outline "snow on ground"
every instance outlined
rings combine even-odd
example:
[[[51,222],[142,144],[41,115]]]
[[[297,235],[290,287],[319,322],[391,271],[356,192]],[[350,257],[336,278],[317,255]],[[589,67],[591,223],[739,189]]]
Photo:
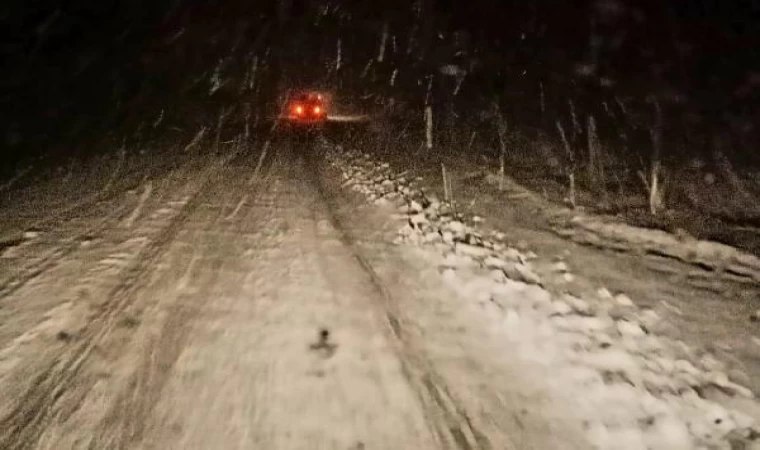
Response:
[[[465,314],[469,308],[440,284],[436,266],[409,255],[383,238],[387,227],[366,210],[357,213],[331,175],[321,173],[321,164],[303,157],[304,150],[276,142],[265,159],[254,146],[232,161],[219,157],[187,156],[188,168],[143,182],[130,192],[118,192],[110,203],[96,202],[30,240],[38,246],[9,247],[5,260],[20,263],[2,274],[18,281],[0,297],[0,448],[197,448],[348,449],[448,448],[587,449],[577,427],[545,414],[545,389],[526,389],[525,375],[496,349],[500,320],[489,328]],[[62,248],[67,251],[54,257],[41,273],[24,272],[40,252]],[[94,222],[104,225],[95,236],[86,234]]]
[[[429,248],[429,258],[439,264],[442,280],[464,298],[487,306],[494,313],[493,318],[505,331],[505,345],[509,345],[532,365],[543,368],[545,380],[558,395],[572,404],[577,420],[582,423],[598,449],[760,449],[756,403],[750,390],[730,380],[720,362],[708,355],[698,359],[692,350],[679,342],[652,332],[662,319],[651,309],[639,309],[624,295],[614,296],[602,288],[595,298],[581,298],[569,295],[556,295],[543,288],[541,278],[531,266],[532,255],[506,245],[502,232],[485,234],[454,211],[449,203],[425,194],[408,173],[393,173],[389,164],[375,161],[369,155],[337,149],[329,154],[329,162],[343,172],[344,185],[366,196],[369,201],[386,206],[398,206],[400,226],[397,243]],[[713,401],[715,390],[731,400],[727,402]],[[556,270],[572,277],[563,262],[558,262]],[[725,404],[744,405],[734,409]]]
[[[600,449],[752,448],[757,445],[753,417],[739,406],[755,404],[750,392],[728,378],[718,360],[694,357],[689,349],[653,333],[661,319],[652,310],[638,310],[628,297],[600,290],[595,297],[559,295],[546,290],[544,273],[535,266],[539,256],[508,245],[504,233],[486,232],[422,190],[419,181],[359,154],[333,152],[328,159],[343,171],[344,183],[383,207],[349,205],[332,176],[298,150],[276,142],[267,156],[250,148],[237,158],[204,151],[169,162],[146,178],[136,176],[151,158],[104,158],[105,169],[80,192],[58,177],[45,187],[17,187],[23,195],[0,210],[2,216],[17,219],[2,229],[24,231],[23,237],[4,248],[0,260],[0,380],[0,447],[9,448],[363,448],[444,448],[587,449],[586,436]],[[716,392],[742,404],[734,408],[711,400]],[[573,276],[565,261],[557,261],[552,270],[564,277]],[[57,188],[72,203],[55,206]],[[42,208],[23,214],[25,204]]]
[[[684,234],[678,235],[658,230],[642,228],[628,225],[619,220],[586,214],[578,210],[563,209],[554,211],[549,219],[553,226],[553,230],[559,235],[581,243],[620,250],[654,254],[676,259],[683,262],[709,268],[726,276],[732,276],[755,283],[760,282],[760,258],[731,246],[712,241],[700,240]],[[502,181],[498,175],[489,172],[485,177],[486,182],[495,185],[503,182],[506,190],[523,195],[539,202],[538,197],[507,176]]]
[[[720,272],[706,265],[691,263],[640,248],[626,239],[608,240],[589,234],[590,239],[577,240],[557,234],[556,219],[568,216],[567,209],[525,189],[505,176],[504,190],[493,184],[499,176],[489,174],[491,169],[469,158],[452,157],[443,159],[456,207],[465,214],[487,217],[484,226],[509,231],[506,242],[517,249],[538,252],[537,258],[531,261],[547,288],[553,292],[585,298],[596,297],[601,288],[614,294],[624,293],[640,308],[652,309],[662,318],[652,331],[688,343],[699,357],[704,350],[724,363],[731,379],[750,388],[756,395],[760,394],[760,328],[753,318],[759,306],[760,284],[727,271]],[[425,155],[404,156],[387,154],[392,166],[400,168],[415,167],[415,174],[425,176],[420,185],[426,192],[444,196],[441,167],[435,162],[442,155],[429,155],[430,163],[424,161]],[[685,240],[681,245],[686,249],[694,242]],[[636,233],[647,234],[647,229],[636,229]],[[598,222],[606,223],[610,218],[600,217]],[[562,265],[572,271],[561,271]]]
[[[188,165],[172,172],[162,174],[160,181],[161,193],[154,192],[153,184],[148,180],[142,187],[142,192],[124,192],[127,180],[121,180],[118,193],[108,198],[97,198],[108,189],[98,189],[88,198],[69,205],[67,211],[78,213],[60,220],[56,209],[49,217],[28,219],[36,223],[44,223],[44,232],[33,235],[26,231],[25,240],[0,252],[0,297],[4,302],[0,312],[0,341],[6,345],[0,351],[0,383],[12,383],[5,378],[22,359],[30,341],[38,338],[65,341],[76,335],[87,321],[91,302],[97,303],[119,284],[124,272],[134,266],[164,230],[181,216],[190,198],[197,194],[207,178],[225,162],[221,159],[210,162],[205,170],[197,171]],[[37,190],[55,189],[58,179]],[[14,390],[23,388],[25,381],[14,383]],[[1,412],[8,405],[0,405]]]

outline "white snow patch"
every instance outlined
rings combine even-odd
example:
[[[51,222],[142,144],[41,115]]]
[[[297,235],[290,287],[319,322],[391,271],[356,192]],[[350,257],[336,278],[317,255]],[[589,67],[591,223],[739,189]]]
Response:
[[[28,240],[30,239],[34,239],[42,235],[39,231],[30,230],[24,231],[23,238]]]
[[[439,261],[442,280],[464,298],[485,306],[502,317],[494,322],[502,326],[507,343],[523,360],[542,367],[550,377],[542,381],[557,392],[557,397],[570,403],[578,421],[584,423],[595,448],[608,450],[755,449],[759,435],[751,418],[698,395],[704,389],[715,387],[735,398],[752,397],[752,392],[730,379],[718,364],[708,359],[696,364],[694,354],[685,344],[652,334],[650,330],[661,318],[652,310],[637,311],[634,302],[624,294],[613,295],[607,288],[599,288],[596,298],[584,299],[567,295],[557,298],[540,286],[540,279],[527,262],[537,257],[536,253],[504,246],[505,233],[493,232],[490,237],[497,242],[482,239],[475,229],[453,214],[448,202],[440,202],[392,172],[387,163],[379,163],[358,152],[328,152],[328,161],[344,173],[347,184],[371,200],[383,197],[391,187],[404,199],[406,224],[402,226],[396,242],[423,245],[443,254]],[[572,282],[568,266],[560,260],[552,269]],[[624,317],[612,317],[605,311],[613,306],[632,312]],[[607,309],[591,307],[601,302]],[[760,338],[752,341],[760,346]]]

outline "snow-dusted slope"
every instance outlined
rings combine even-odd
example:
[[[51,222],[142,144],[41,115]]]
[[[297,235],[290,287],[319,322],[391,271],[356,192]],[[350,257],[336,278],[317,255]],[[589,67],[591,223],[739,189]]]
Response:
[[[441,279],[467,302],[480,307],[492,318],[492,326],[503,329],[503,354],[510,354],[537,382],[549,388],[559,410],[570,407],[575,419],[582,423],[595,449],[717,449],[754,448],[760,445],[756,422],[760,411],[750,390],[729,380],[720,362],[710,357],[696,359],[693,352],[681,343],[652,333],[660,319],[652,310],[638,310],[625,295],[613,296],[603,289],[593,299],[553,294],[542,287],[542,281],[531,266],[532,255],[508,246],[503,241],[504,233],[485,235],[452,210],[451,205],[425,193],[408,175],[394,173],[388,165],[360,152],[332,152],[332,163],[342,171],[345,185],[365,195],[375,204],[398,206],[401,211],[398,244],[412,244],[440,266]],[[714,388],[736,399],[740,409],[734,409],[704,397]],[[567,266],[559,262],[555,270],[567,272]]]

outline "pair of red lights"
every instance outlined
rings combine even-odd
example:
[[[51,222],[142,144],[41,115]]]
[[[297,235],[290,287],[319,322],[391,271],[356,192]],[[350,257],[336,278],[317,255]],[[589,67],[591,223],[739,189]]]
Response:
[[[297,115],[303,115],[305,111],[305,109],[303,105],[295,105],[293,108],[293,112]],[[314,114],[319,114],[322,112],[322,108],[319,106],[314,106],[312,110]]]

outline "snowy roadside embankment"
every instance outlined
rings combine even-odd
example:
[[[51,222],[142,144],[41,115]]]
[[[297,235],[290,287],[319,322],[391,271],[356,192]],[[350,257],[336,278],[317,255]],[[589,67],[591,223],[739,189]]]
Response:
[[[633,226],[608,218],[585,214],[581,211],[557,208],[549,214],[550,228],[554,233],[578,243],[610,248],[633,253],[647,253],[675,259],[685,263],[709,268],[717,273],[729,275],[755,282],[760,282],[760,258],[731,246],[711,241],[701,240],[687,236],[681,236],[659,230]],[[520,185],[505,175],[503,182],[509,192],[521,192],[525,197],[529,197],[537,203],[544,201]],[[500,178],[497,174],[489,173],[485,178],[489,184],[498,185]]]
[[[528,364],[536,365],[553,376],[544,381],[562,397],[570,399],[578,421],[582,423],[598,449],[675,450],[684,449],[760,449],[760,434],[757,427],[753,392],[730,380],[722,363],[709,356],[700,357],[683,343],[652,333],[660,319],[653,310],[639,310],[626,295],[612,296],[603,288],[595,298],[580,298],[565,294],[553,294],[543,287],[541,278],[530,265],[534,256],[506,245],[504,234],[497,232],[483,233],[468,221],[454,212],[449,204],[426,194],[407,173],[394,173],[388,164],[373,161],[367,154],[337,150],[328,154],[328,161],[343,173],[344,186],[365,195],[373,203],[399,206],[402,223],[396,243],[424,246],[440,253],[442,279],[464,297],[498,311],[510,347]]]

